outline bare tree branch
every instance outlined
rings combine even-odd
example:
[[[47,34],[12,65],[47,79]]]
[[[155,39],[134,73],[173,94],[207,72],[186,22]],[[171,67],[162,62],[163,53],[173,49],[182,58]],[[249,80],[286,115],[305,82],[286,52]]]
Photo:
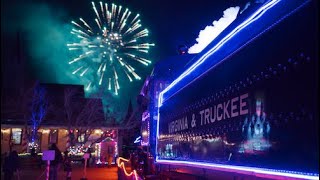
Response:
[[[77,89],[71,88],[67,88],[65,91],[64,107],[66,112],[66,119],[68,123],[68,127],[69,131],[68,135],[71,140],[71,137],[75,137],[74,132],[70,130],[76,128],[79,130],[78,135],[84,134],[84,142],[79,142],[77,137],[70,142],[73,147],[75,143],[81,143],[85,144],[88,140],[94,129],[95,128],[100,127],[104,125],[104,116],[102,108],[101,99],[85,98],[77,98],[74,96],[78,93]]]

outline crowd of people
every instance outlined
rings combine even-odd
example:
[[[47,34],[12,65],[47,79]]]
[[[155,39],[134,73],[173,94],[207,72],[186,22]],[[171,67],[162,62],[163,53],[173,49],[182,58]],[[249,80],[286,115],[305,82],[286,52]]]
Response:
[[[50,160],[49,180],[57,180],[58,178],[58,171],[62,165],[63,169],[66,173],[66,178],[67,180],[71,180],[71,171],[72,173],[71,159],[69,154],[66,150],[63,157],[61,152],[56,145],[57,144],[52,144],[49,150],[53,150],[55,153],[55,159],[51,161]],[[4,174],[4,180],[10,180],[14,179],[14,174],[16,173],[19,178],[20,176],[20,159],[18,155],[17,151],[11,151],[8,156],[8,153],[4,153],[2,156],[2,160],[1,163],[2,167],[2,171]],[[31,148],[31,157],[35,157],[36,155],[35,151]]]
[[[54,151],[55,155],[55,159],[50,161],[49,176],[49,180],[58,180],[58,175],[59,169],[63,169],[65,173],[65,180],[71,180],[72,174],[72,159],[68,150],[62,153],[59,149],[56,144],[52,144],[49,149]],[[7,153],[3,154],[2,161],[1,160],[2,166],[2,170],[4,174],[4,180],[10,180],[14,179],[14,175],[19,177],[21,174],[21,169],[20,165],[22,159],[18,155],[17,151],[13,151],[8,154]],[[132,169],[136,170],[142,175],[150,174],[150,170],[149,153],[141,148],[139,148],[130,153],[130,158]],[[47,164],[36,154],[33,148],[29,151],[31,152],[30,157],[35,160],[41,162],[39,166]],[[90,147],[86,153],[89,153],[89,159],[87,159],[87,167],[89,167],[91,161],[94,161],[91,155]],[[110,161],[111,158],[108,158],[108,168],[112,160]],[[44,173],[41,175],[45,175],[45,171]]]

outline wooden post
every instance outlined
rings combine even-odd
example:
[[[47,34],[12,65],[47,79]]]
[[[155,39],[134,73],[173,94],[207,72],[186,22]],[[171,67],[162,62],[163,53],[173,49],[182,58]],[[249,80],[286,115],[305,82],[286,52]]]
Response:
[[[85,163],[84,168],[84,173],[83,178],[80,179],[82,180],[87,180],[86,175],[86,173],[87,161],[89,157],[89,153],[85,153],[84,156],[85,161],[84,165]]]
[[[47,171],[46,176],[46,180],[49,180],[49,176],[50,166],[50,160],[47,160],[47,168],[46,166]]]
[[[87,159],[85,158],[84,172],[83,178],[79,179],[82,180],[87,180],[86,175],[86,169],[87,163]]]
[[[53,150],[45,150],[47,151],[43,151],[42,160],[47,161],[47,165],[46,169],[47,171],[46,176],[46,180],[50,179],[49,178],[50,165],[50,161],[55,159],[55,151]]]
[[[87,163],[87,159],[85,159],[85,163],[84,172],[84,179],[86,179],[86,171]]]

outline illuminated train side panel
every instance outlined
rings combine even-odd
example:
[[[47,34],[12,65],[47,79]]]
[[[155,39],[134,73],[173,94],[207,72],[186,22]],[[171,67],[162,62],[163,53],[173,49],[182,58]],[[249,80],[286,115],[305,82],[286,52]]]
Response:
[[[204,168],[232,169],[233,170],[302,178],[315,179],[319,178],[319,164],[318,123],[319,116],[317,108],[318,86],[318,59],[316,43],[317,38],[314,1],[282,1],[268,1],[254,12],[261,10],[264,6],[269,8],[265,12],[258,14],[256,19],[234,33],[229,39],[224,39],[232,33],[232,29],[228,30],[201,53],[197,61],[161,93],[159,103],[159,116],[157,132],[157,163],[187,165]],[[238,28],[244,20],[233,25],[234,29]],[[216,48],[221,42],[225,43]]]

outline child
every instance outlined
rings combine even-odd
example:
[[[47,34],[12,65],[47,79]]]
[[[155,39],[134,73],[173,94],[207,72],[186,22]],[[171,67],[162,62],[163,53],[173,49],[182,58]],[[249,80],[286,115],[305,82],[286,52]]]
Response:
[[[65,171],[67,172],[66,177],[67,180],[71,180],[71,174],[72,170],[71,163],[71,159],[69,155],[68,156],[68,151],[65,151],[64,154],[64,161],[63,159],[64,171]]]

